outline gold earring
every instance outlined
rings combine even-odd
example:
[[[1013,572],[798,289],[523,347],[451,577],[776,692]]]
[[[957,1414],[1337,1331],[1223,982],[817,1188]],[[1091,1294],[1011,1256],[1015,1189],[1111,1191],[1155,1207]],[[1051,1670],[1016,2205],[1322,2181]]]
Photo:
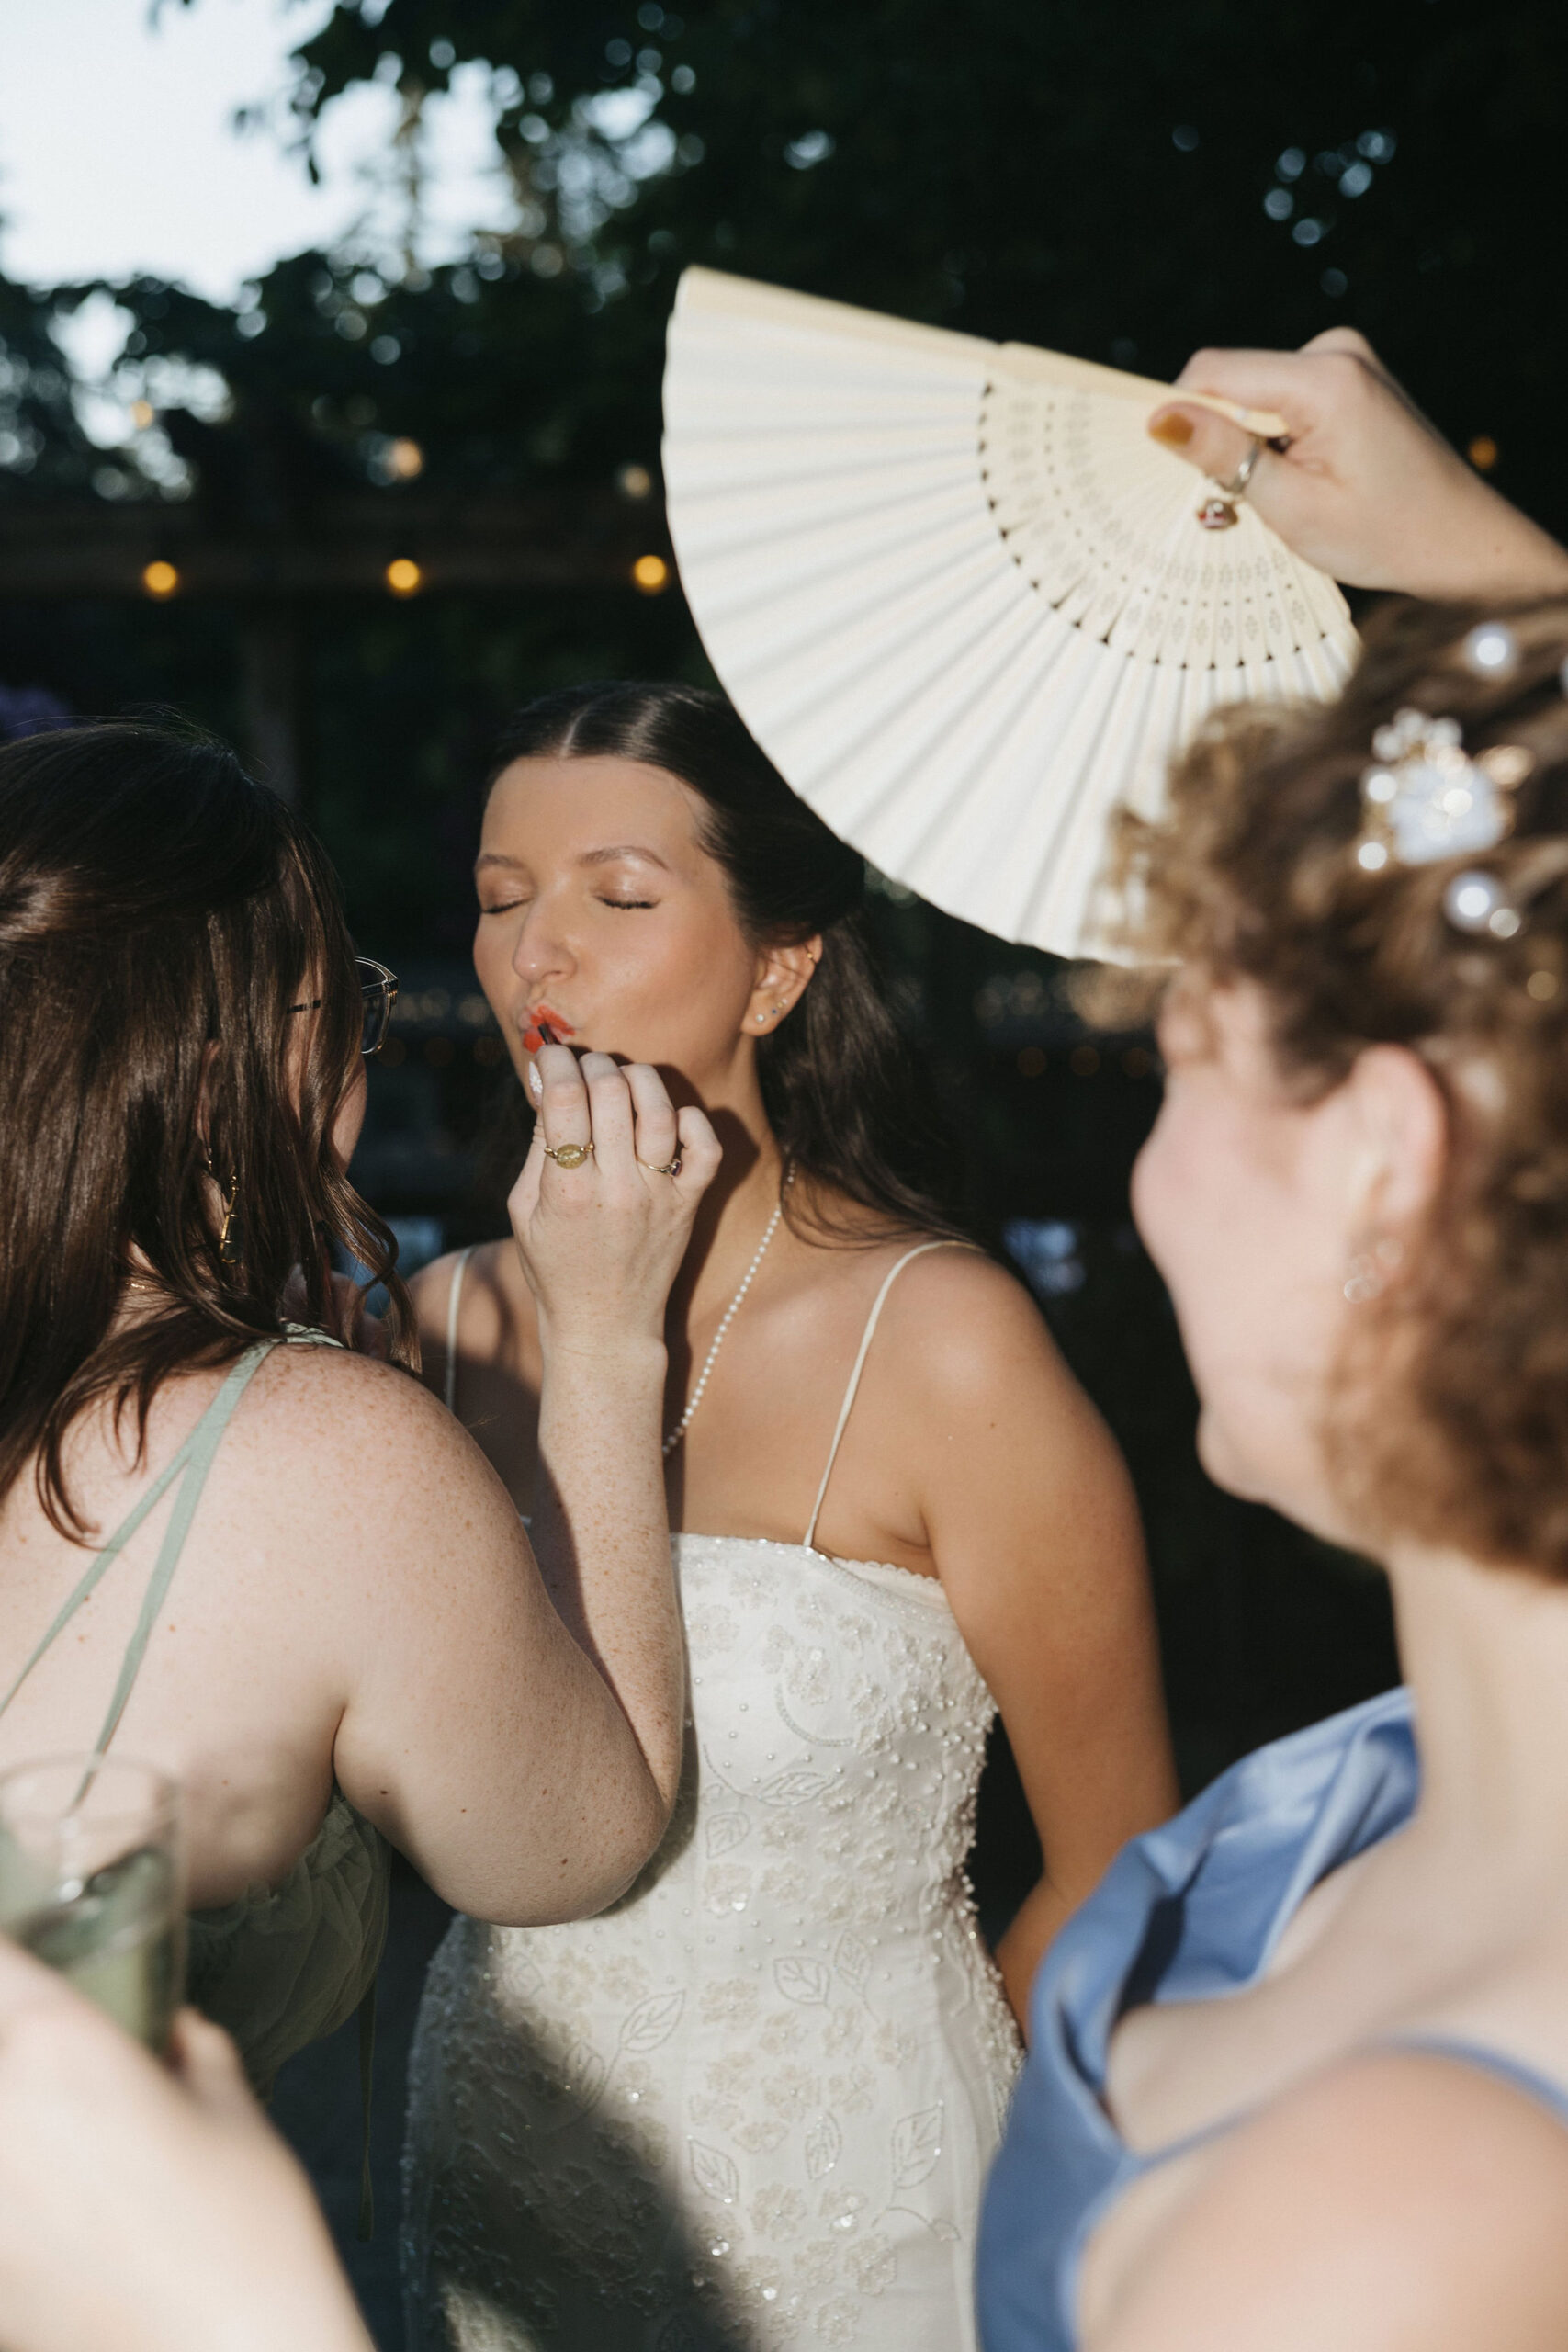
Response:
[[[231,1249],[231,1234],[235,1217],[239,1183],[237,1174],[231,1181],[222,1196],[223,1215],[218,1245],[220,1262],[231,1268],[239,1263],[238,1254]],[[219,1181],[211,1162],[209,1159],[204,1164],[215,1182]]]

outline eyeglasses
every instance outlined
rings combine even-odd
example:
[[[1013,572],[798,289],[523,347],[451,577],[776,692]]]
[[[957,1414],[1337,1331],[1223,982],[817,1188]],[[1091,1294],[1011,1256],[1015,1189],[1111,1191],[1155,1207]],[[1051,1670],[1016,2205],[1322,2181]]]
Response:
[[[376,1056],[385,1041],[399,990],[398,978],[385,966],[368,957],[355,958],[362,1001],[361,1054],[367,1058]],[[289,1013],[320,1008],[324,1000],[318,998],[288,1007]]]

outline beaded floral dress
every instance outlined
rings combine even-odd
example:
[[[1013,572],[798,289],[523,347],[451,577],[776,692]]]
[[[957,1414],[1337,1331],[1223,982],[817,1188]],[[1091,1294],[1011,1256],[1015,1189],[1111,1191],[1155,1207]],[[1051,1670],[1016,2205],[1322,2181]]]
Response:
[[[686,1533],[673,1539],[688,1641],[692,1722],[677,1815],[660,1849],[626,1896],[597,1920],[518,1930],[456,1919],[430,1971],[412,2059],[404,2253],[410,2352],[779,2352],[852,2344],[869,2352],[964,2352],[975,2344],[971,2273],[979,2199],[1021,2055],[1015,2026],[976,1930],[964,1866],[992,1703],[937,1582],[889,1566],[836,1561],[803,1544]],[[877,1300],[840,1417],[835,1455],[881,1302]]]

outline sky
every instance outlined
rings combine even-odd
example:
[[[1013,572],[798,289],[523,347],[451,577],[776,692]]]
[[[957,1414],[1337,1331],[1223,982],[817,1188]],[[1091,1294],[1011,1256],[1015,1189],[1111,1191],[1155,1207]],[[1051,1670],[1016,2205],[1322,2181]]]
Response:
[[[234,110],[281,97],[291,81],[287,54],[326,19],[328,0],[164,0],[155,16],[149,0],[4,0],[5,58],[0,73],[0,269],[22,282],[51,283],[155,273],[221,301],[279,257],[313,245],[361,246],[371,254],[396,238],[398,208],[389,180],[389,138],[399,118],[396,94],[385,85],[352,91],[332,109],[320,150],[325,183],[316,189],[275,129],[234,131]],[[419,258],[434,263],[462,252],[474,228],[503,225],[509,211],[506,184],[496,167],[487,71],[479,66],[458,74],[454,93],[427,109],[428,196]]]

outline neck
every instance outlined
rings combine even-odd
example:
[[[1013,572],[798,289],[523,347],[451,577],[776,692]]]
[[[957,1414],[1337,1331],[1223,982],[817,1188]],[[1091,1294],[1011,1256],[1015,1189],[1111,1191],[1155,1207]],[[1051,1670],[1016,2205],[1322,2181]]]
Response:
[[[1539,1904],[1541,1886],[1568,1880],[1568,1588],[1529,1572],[1477,1563],[1456,1554],[1396,1546],[1389,1560],[1403,1662],[1414,1701],[1422,1770],[1422,1793],[1415,1835],[1428,1851],[1461,1858],[1469,1881],[1496,1887],[1513,1879]]]
[[[722,1308],[746,1270],[779,1200],[784,1174],[782,1152],[766,1117],[752,1057],[748,1054],[746,1069],[731,1076],[739,1081],[705,1094],[704,1104],[724,1150],[720,1170],[701,1204],[686,1256],[671,1294],[670,1321],[671,1332]]]

